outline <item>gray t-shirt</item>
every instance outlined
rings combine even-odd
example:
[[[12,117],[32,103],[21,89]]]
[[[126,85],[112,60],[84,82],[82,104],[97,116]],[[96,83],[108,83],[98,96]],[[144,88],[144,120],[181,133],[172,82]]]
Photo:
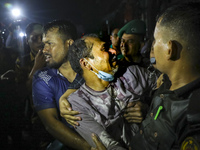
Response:
[[[68,99],[73,109],[78,111],[82,114],[77,115],[83,119],[79,122],[80,126],[77,127],[77,131],[91,146],[96,147],[91,137],[91,133],[95,133],[108,150],[112,149],[119,150],[125,149],[129,146],[131,137],[135,135],[138,130],[138,124],[128,124],[123,117],[123,112],[129,102],[137,101],[141,100],[141,96],[151,90],[156,86],[156,81],[152,81],[149,77],[149,72],[144,68],[135,65],[127,68],[126,72],[114,82],[111,82],[107,88],[103,91],[95,91],[93,90],[85,84],[82,85],[79,90],[69,96]]]

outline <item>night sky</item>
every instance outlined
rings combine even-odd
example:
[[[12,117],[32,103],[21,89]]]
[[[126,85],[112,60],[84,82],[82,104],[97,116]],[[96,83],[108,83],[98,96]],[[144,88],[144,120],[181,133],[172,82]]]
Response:
[[[21,22],[22,26],[24,29],[26,25],[31,22],[39,22],[44,24],[50,21],[57,19],[66,19],[70,20],[76,24],[79,28],[79,30],[82,30],[86,32],[94,32],[100,29],[101,29],[102,24],[105,24],[105,20],[108,18],[112,17],[114,15],[121,14],[120,9],[122,4],[124,0],[0,0],[0,22],[4,24],[6,26],[11,22],[13,21],[12,17],[11,19],[10,8],[6,7],[6,3],[10,3],[12,7],[17,6],[22,9],[23,15],[23,21]]]

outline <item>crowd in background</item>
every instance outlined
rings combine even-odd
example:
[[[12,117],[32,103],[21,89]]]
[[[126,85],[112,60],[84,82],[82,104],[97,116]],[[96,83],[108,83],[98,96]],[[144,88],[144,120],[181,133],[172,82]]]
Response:
[[[117,143],[103,141],[102,139],[110,140],[105,132],[98,135],[101,139],[99,143],[103,143],[102,147],[107,149],[118,148],[136,147],[138,149],[140,144],[145,147],[145,141],[151,149],[167,148],[166,138],[159,141],[155,138],[161,133],[144,128],[150,123],[153,115],[157,119],[159,112],[155,113],[157,109],[167,109],[169,105],[175,108],[179,105],[185,108],[189,106],[180,103],[165,104],[162,92],[167,91],[169,95],[173,94],[164,88],[170,88],[170,81],[172,76],[169,70],[170,65],[177,65],[172,63],[178,60],[180,51],[181,44],[177,41],[166,39],[170,41],[167,46],[170,53],[160,54],[160,56],[169,55],[167,60],[172,60],[169,65],[164,64],[159,65],[159,58],[154,49],[155,39],[159,37],[159,34],[153,37],[146,37],[146,25],[144,21],[135,18],[122,26],[115,25],[111,27],[112,31],[110,35],[89,34],[85,36],[81,35],[77,35],[76,27],[70,21],[62,20],[53,20],[45,25],[38,23],[31,23],[26,26],[26,36],[22,38],[16,38],[15,34],[16,26],[11,24],[8,28],[9,33],[6,38],[1,36],[0,41],[0,109],[1,113],[0,134],[1,146],[3,149],[36,150],[56,150],[84,149],[89,149],[95,146],[91,138],[88,134],[97,129],[100,133],[101,127],[97,128],[96,121],[107,129],[110,135],[114,135],[112,128],[113,126],[106,122],[107,120],[115,122],[119,126],[119,130],[114,130],[120,135],[116,135]],[[82,99],[96,100],[101,98],[106,100],[108,96],[104,93],[102,95],[94,94],[104,90],[114,97],[123,97],[123,93],[126,93],[122,104],[113,104],[108,108],[101,107],[101,105],[89,102],[89,105],[83,102],[76,106]],[[171,131],[171,140],[168,144],[175,149],[184,141],[188,134],[182,134],[181,131],[191,127],[184,119],[180,120],[182,125],[189,125],[185,127],[171,121],[180,128],[180,131]],[[97,65],[91,60],[97,57],[94,53],[98,54],[102,57],[104,55],[98,52],[99,45],[101,45],[100,51],[106,51],[105,60],[115,72],[116,62],[120,66],[118,70],[111,75],[106,72],[102,72],[99,68],[104,67],[103,62],[97,70],[93,65]],[[89,112],[76,118],[70,117],[80,113],[69,114],[62,107],[64,106],[72,111],[72,107],[77,109],[83,114],[82,108],[92,106]],[[156,29],[162,29],[163,33],[167,33],[162,27],[169,19],[170,25],[175,26],[173,22],[171,23],[170,17],[164,14],[157,23]],[[177,91],[180,97],[172,96],[169,101],[190,99],[186,89]],[[70,95],[65,91],[73,92],[80,89],[68,98],[73,107],[68,106],[68,101],[61,101],[63,105],[59,104],[60,97],[67,98],[62,94]],[[120,118],[114,118],[118,111],[111,113],[111,106],[116,107],[117,106],[126,105],[118,110],[124,113]],[[97,120],[89,125],[80,119],[86,119],[88,114],[94,117]],[[133,132],[134,138],[128,138],[126,125],[127,123],[132,125],[130,131],[134,128]],[[141,138],[143,131],[153,132],[151,139],[148,141],[145,136]],[[110,111],[111,115],[98,118],[100,111]],[[194,132],[199,133],[199,128],[195,127],[196,130],[187,130],[192,138]],[[187,78],[198,79],[198,72],[196,76],[190,76]],[[184,117],[185,109],[178,113]],[[170,30],[169,37],[174,39],[173,34]],[[174,119],[174,114],[167,114],[163,118],[168,115]],[[161,105],[157,97],[159,97],[162,104],[162,108],[156,104]],[[137,125],[143,121],[142,129]],[[147,113],[147,108],[151,108],[152,112]],[[137,114],[132,113],[132,109],[140,109],[135,111]],[[79,123],[76,122],[69,124],[73,120],[79,120]],[[155,92],[156,98],[149,95]],[[175,90],[182,87],[181,85],[174,88]],[[151,104],[151,98],[154,98],[154,103]],[[88,52],[90,49],[93,53],[93,56]],[[144,142],[136,142],[137,138]],[[195,59],[191,64],[198,63]],[[188,83],[194,81],[187,79]],[[110,57],[106,60],[107,53]],[[184,12],[183,7],[179,10]],[[102,90],[100,84],[104,85]],[[185,60],[190,59],[189,55]],[[168,20],[163,20],[165,16]],[[198,142],[197,134],[194,139],[196,138]],[[178,133],[175,136],[173,132]],[[177,66],[175,69],[180,70]],[[156,144],[151,143],[153,140]],[[191,47],[192,50],[196,48]]]

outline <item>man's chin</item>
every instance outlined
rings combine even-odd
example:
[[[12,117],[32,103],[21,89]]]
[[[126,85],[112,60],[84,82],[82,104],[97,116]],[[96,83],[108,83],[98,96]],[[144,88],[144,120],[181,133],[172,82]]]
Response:
[[[47,65],[47,67],[57,69],[62,65],[57,63],[52,63],[48,62]]]

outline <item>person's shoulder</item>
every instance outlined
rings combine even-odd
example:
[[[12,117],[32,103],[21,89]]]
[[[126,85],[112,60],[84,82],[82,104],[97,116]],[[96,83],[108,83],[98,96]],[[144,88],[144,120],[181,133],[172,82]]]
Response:
[[[80,88],[71,94],[70,94],[68,98],[69,102],[76,102],[80,103],[80,99],[82,102],[83,100],[88,98],[88,95],[85,91],[85,87],[84,89],[85,84],[84,84],[80,86]]]
[[[57,69],[47,68],[49,67],[44,67],[44,68],[37,70],[35,74],[34,75],[35,78],[39,78],[44,80],[49,79],[52,77],[57,75]]]
[[[139,72],[143,74],[148,74],[149,73],[148,69],[145,68],[138,65],[132,65],[128,67],[125,73],[125,74],[130,72],[134,74],[137,74]]]

